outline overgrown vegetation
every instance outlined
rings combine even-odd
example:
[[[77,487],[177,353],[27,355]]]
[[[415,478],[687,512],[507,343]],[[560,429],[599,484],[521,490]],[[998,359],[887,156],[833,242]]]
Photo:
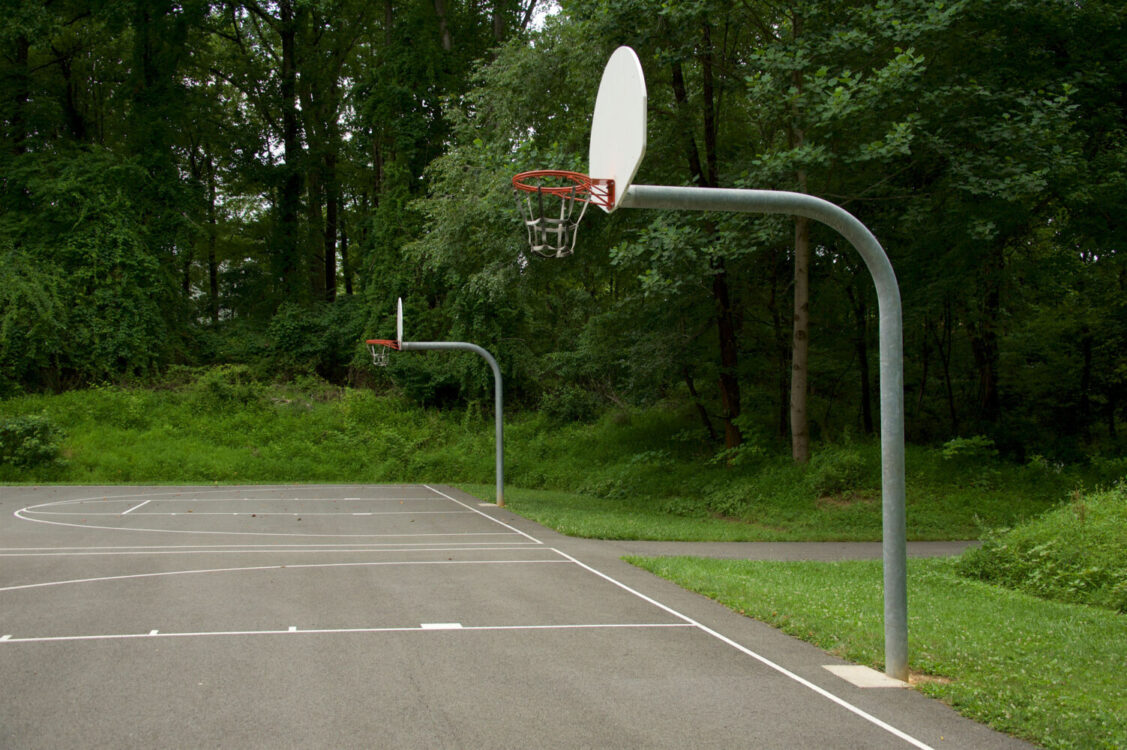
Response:
[[[1127,484],[1122,483],[1112,489],[1091,493],[1075,492],[1067,504],[1010,530],[993,531],[985,536],[982,548],[965,553],[959,563],[958,571],[964,575],[1058,601],[1098,605],[1127,614]]]
[[[523,168],[584,168],[599,65],[618,44],[632,45],[644,68],[650,105],[648,144],[639,183],[800,190],[849,207],[887,248],[903,291],[906,413],[910,440],[929,444],[984,435],[1010,460],[1077,461],[1121,448],[1127,393],[1127,281],[1122,225],[1107,218],[1127,215],[1122,49],[1126,18],[1121,0],[929,2],[560,0],[373,3],[366,0],[193,0],[140,4],[70,0],[60,3],[10,3],[0,45],[0,397],[164,376],[175,365],[239,364],[264,377],[317,374],[336,384],[370,384],[359,340],[391,335],[395,297],[405,297],[410,336],[475,341],[499,356],[512,403],[534,406],[562,421],[591,420],[611,406],[691,405],[700,429],[729,449],[724,462],[739,462],[787,437],[790,374],[806,362],[808,435],[823,445],[875,432],[878,310],[861,260],[835,232],[788,218],[638,210],[587,214],[573,259],[531,259],[513,204],[510,178]],[[397,357],[386,377],[413,400],[452,409],[489,396],[488,371],[473,359]],[[796,258],[810,256],[809,330],[795,330]],[[860,469],[841,457],[823,478]]]
[[[492,415],[487,402],[472,402],[459,409],[424,408],[403,397],[341,387],[308,375],[285,384],[261,382],[250,368],[235,365],[199,370],[177,369],[155,387],[105,387],[56,395],[26,396],[0,402],[0,418],[17,425],[54,425],[46,432],[26,431],[25,450],[42,443],[56,446],[61,462],[0,462],[0,481],[120,483],[435,481],[467,484],[484,497],[491,497],[493,476]],[[506,423],[507,500],[512,509],[567,533],[602,538],[712,539],[878,539],[881,532],[879,445],[867,440],[820,445],[809,467],[790,462],[785,445],[769,440],[745,443],[738,462],[709,442],[691,409],[674,403],[646,409],[614,409],[587,423],[559,421],[556,416],[526,412],[511,413]],[[909,535],[917,539],[977,538],[983,528],[1011,526],[1053,507],[1078,485],[1110,482],[1123,467],[1113,461],[1082,466],[1056,466],[1042,460],[1020,465],[989,457],[952,456],[949,450],[910,447],[907,460]]]
[[[909,663],[916,689],[945,701],[965,715],[1048,748],[1121,748],[1127,745],[1127,691],[1123,690],[1123,670],[1108,666],[1127,664],[1127,617],[1103,609],[1046,601],[960,576],[953,560],[908,560],[909,612]],[[630,558],[632,562],[688,588],[711,597],[742,614],[758,619],[848,660],[883,669],[882,573],[879,561],[837,562],[770,562],[680,558]]]
[[[59,454],[58,442],[61,436],[58,431],[45,415],[29,415],[0,418],[0,466],[9,465],[18,469],[27,469],[56,461]]]

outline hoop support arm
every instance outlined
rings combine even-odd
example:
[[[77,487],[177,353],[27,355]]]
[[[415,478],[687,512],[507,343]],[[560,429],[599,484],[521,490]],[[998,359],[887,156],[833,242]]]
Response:
[[[410,342],[402,341],[399,346],[400,351],[442,350],[470,351],[484,358],[490,367],[494,376],[495,406],[495,443],[496,465],[496,502],[499,507],[504,507],[503,489],[504,485],[503,446],[503,389],[502,376],[495,358],[485,349],[475,344],[463,342]]]
[[[861,255],[873,278],[878,299],[880,364],[882,476],[882,545],[884,593],[885,673],[907,682],[908,670],[905,480],[902,309],[898,283],[887,255],[873,234],[854,216],[835,204],[807,194],[764,190],[631,185],[620,198],[618,207],[799,215],[816,220],[833,228],[849,241]]]

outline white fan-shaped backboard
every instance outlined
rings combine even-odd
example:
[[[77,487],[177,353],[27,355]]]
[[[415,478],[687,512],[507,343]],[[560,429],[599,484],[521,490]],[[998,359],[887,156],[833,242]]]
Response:
[[[398,298],[397,305],[397,316],[396,339],[397,343],[401,345],[403,341],[403,305],[402,298]]]
[[[615,181],[615,204],[603,209],[609,213],[617,207],[618,201],[630,185],[645,154],[647,135],[647,92],[641,63],[632,48],[623,45],[613,53],[605,66],[596,101],[591,129],[588,173],[591,178],[609,178]]]

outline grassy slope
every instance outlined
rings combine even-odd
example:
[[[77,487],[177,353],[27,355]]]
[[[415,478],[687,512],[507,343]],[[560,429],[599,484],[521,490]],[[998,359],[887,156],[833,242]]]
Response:
[[[447,412],[424,410],[395,398],[308,382],[302,387],[260,386],[210,374],[186,386],[158,390],[105,388],[52,396],[25,397],[0,403],[0,416],[45,412],[64,433],[65,465],[28,471],[0,465],[0,481],[91,483],[377,482],[382,481],[465,483],[488,497],[493,479],[491,421],[477,409]],[[871,540],[880,538],[879,449],[874,443],[818,448],[826,463],[800,468],[770,446],[752,447],[735,467],[711,463],[691,415],[655,410],[615,413],[592,425],[557,425],[535,415],[517,415],[506,424],[507,500],[517,512],[570,534],[596,537],[719,540]],[[1036,515],[1058,503],[1080,479],[1074,472],[989,462],[955,467],[934,450],[908,449],[908,518],[910,539],[977,538],[982,527],[1005,526]],[[852,467],[844,488],[818,492],[834,475],[834,460]]]
[[[1123,674],[1127,664],[1127,618],[1106,610],[1047,601],[957,576],[952,560],[909,560],[909,658],[912,671],[923,677],[916,682],[919,690],[947,701],[966,715],[1051,748],[1127,748],[1127,695]],[[631,559],[631,561],[681,585],[717,599],[734,610],[763,621],[847,659],[882,669],[883,661],[881,568],[878,561],[830,563],[789,563],[671,558]]]

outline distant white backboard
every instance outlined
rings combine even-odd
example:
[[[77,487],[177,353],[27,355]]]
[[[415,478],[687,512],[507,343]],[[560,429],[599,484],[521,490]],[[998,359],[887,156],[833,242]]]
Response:
[[[631,183],[645,154],[647,135],[647,93],[643,70],[640,61],[632,48],[622,45],[611,55],[604,69],[595,105],[591,129],[588,173],[591,178],[607,178],[615,180],[615,201],[609,208],[602,208],[608,213],[613,211]]]
[[[401,345],[403,341],[403,307],[402,298],[398,298],[397,305],[397,316],[396,339],[397,344]]]

